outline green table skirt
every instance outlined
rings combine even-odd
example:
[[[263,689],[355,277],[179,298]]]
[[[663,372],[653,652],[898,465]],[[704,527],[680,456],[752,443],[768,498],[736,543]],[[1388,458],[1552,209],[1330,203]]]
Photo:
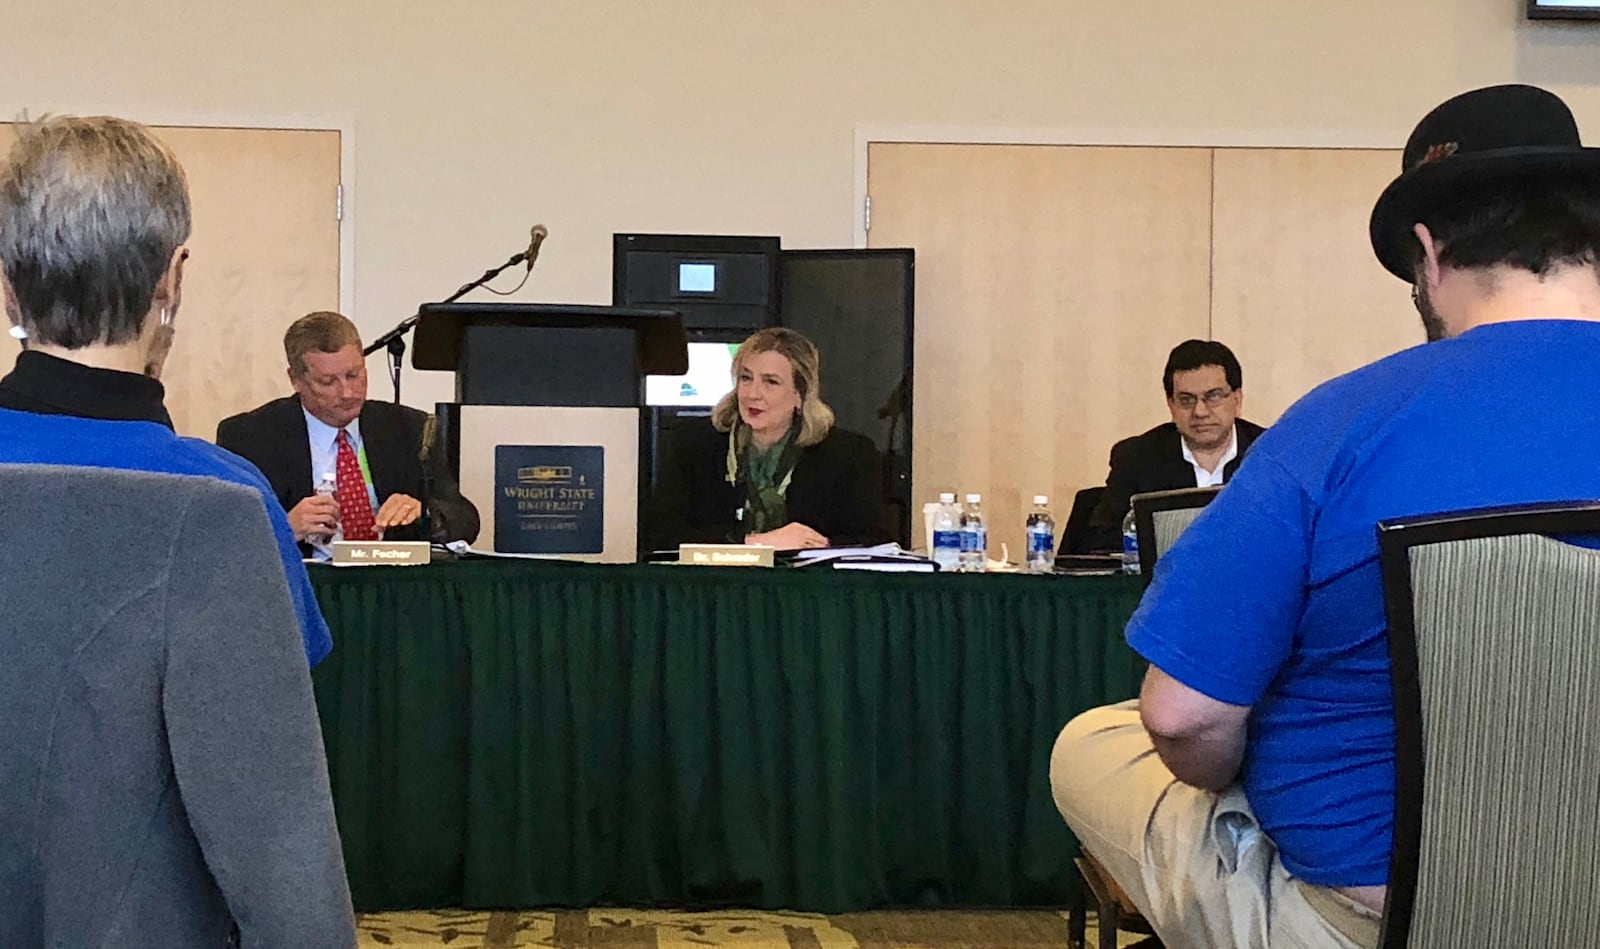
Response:
[[[1140,592],[1134,578],[912,575],[475,561],[416,568],[313,569],[313,581],[336,640],[334,652],[313,674],[349,876],[357,908],[512,908],[636,904],[730,904],[834,913],[890,904],[1059,905],[1067,896],[1076,844],[1052,805],[1047,774],[1052,741],[1074,713],[1135,695],[1142,665],[1120,636]]]

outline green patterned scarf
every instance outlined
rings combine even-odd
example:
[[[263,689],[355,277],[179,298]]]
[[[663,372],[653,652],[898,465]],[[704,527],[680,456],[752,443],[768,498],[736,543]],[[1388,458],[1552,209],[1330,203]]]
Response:
[[[730,433],[727,460],[727,479],[730,484],[743,484],[746,499],[742,514],[742,529],[747,534],[767,532],[783,526],[789,521],[786,505],[786,492],[789,486],[799,451],[796,439],[800,427],[796,421],[776,444],[765,450],[758,449],[751,443],[749,427],[739,423]]]

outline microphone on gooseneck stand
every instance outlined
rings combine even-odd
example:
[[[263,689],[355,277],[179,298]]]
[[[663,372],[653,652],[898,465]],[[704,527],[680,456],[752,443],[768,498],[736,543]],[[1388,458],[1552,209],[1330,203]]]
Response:
[[[394,389],[394,403],[400,403],[400,376],[406,344],[404,338],[423,318],[419,310],[364,347],[361,353],[365,356],[386,348],[391,355],[392,367],[390,373]],[[478,278],[463,285],[439,303],[444,304],[453,303],[472,290],[482,287],[501,273],[519,263],[526,262],[530,274],[543,242],[548,236],[548,229],[542,225],[535,225],[530,230],[530,243],[526,249],[513,255],[502,264],[487,271]],[[487,289],[502,296],[515,292],[515,290],[503,292]]]
[[[539,254],[543,242],[549,235],[548,229],[541,223],[530,228],[530,243],[525,255],[527,270],[531,272]]]

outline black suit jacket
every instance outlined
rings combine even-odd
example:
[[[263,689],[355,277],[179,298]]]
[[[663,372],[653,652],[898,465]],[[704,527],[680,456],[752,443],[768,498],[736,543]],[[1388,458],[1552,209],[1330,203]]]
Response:
[[[648,515],[650,547],[667,550],[685,542],[742,543],[745,532],[735,515],[745,505],[741,487],[726,481],[727,434],[716,431],[709,419],[697,419],[678,427],[670,440]],[[821,533],[835,546],[878,544],[891,539],[882,514],[880,462],[875,446],[865,436],[835,427],[820,443],[800,450],[785,498],[789,521],[801,523]]]
[[[1089,532],[1090,550],[1120,550],[1122,525],[1134,494],[1196,486],[1194,467],[1182,457],[1181,437],[1174,423],[1167,422],[1138,435],[1117,442],[1110,452],[1110,469],[1105,490],[1091,517]],[[1237,419],[1235,425],[1239,453],[1224,467],[1224,481],[1232,479],[1250,446],[1265,429],[1243,419]]]
[[[480,527],[477,509],[461,495],[455,480],[437,459],[430,461],[431,491],[425,485],[424,464],[420,457],[427,414],[406,406],[368,400],[359,417],[361,435],[379,504],[396,493],[427,500],[434,541],[475,540]],[[302,406],[297,396],[276,399],[254,410],[224,419],[218,426],[216,444],[253,463],[263,473],[286,512],[313,493],[310,446]],[[384,533],[389,540],[422,540],[420,523]]]

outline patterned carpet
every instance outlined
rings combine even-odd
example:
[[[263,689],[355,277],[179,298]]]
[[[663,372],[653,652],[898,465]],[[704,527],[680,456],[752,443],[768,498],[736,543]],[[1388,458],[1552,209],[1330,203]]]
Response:
[[[366,914],[359,919],[361,949],[392,947],[403,949],[505,949],[509,947],[553,947],[557,949],[701,949],[709,946],[736,949],[1037,949],[1065,947],[1067,938],[1066,914],[1046,911],[929,911],[873,912],[831,916],[734,910],[700,913],[665,911],[598,909],[548,912],[503,912],[445,911]],[[1095,945],[1092,920],[1087,944]],[[1124,937],[1124,946],[1138,937]]]

